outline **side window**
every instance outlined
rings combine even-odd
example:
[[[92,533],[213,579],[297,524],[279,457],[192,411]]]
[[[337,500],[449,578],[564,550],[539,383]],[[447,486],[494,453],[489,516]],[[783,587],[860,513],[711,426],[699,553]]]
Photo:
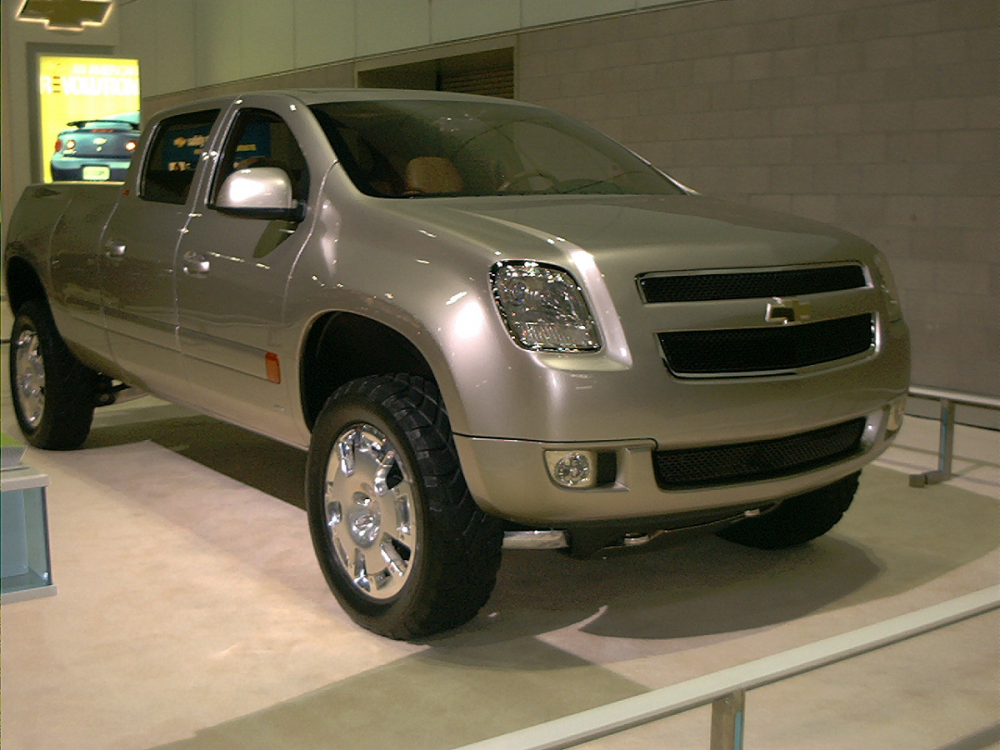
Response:
[[[306,160],[293,134],[285,121],[275,113],[265,110],[248,108],[240,111],[224,146],[222,161],[213,186],[210,204],[214,204],[223,183],[228,176],[237,170],[261,166],[282,168],[289,176],[293,187],[293,198],[303,204],[308,198],[309,179]]]
[[[186,203],[199,158],[212,127],[219,113],[218,109],[180,115],[163,120],[158,126],[145,163],[140,188],[140,197],[149,201],[177,204]]]

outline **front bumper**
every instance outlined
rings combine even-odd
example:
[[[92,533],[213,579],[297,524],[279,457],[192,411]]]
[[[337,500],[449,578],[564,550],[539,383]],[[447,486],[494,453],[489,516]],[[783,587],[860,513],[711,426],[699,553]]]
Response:
[[[861,469],[888,448],[899,426],[890,424],[892,411],[901,412],[901,399],[896,399],[869,413],[855,418],[864,420],[861,435],[856,445],[824,462],[810,462],[801,468],[793,466],[776,477],[773,472],[765,478],[714,484],[702,482],[686,489],[662,489],[653,462],[659,447],[654,440],[561,443],[454,436],[468,485],[475,499],[487,512],[517,523],[540,528],[561,528],[581,524],[635,520],[637,529],[654,527],[673,528],[672,518],[688,515],[694,518],[707,511],[761,507],[832,483]],[[585,450],[615,455],[615,469],[611,480],[587,489],[573,489],[558,485],[551,476],[545,458],[547,450]]]

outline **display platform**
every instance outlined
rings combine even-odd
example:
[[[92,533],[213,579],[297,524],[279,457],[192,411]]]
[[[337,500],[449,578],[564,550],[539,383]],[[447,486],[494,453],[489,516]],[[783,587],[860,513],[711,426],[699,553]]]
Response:
[[[49,476],[21,463],[25,447],[12,438],[2,433],[0,437],[0,533],[0,603],[4,604],[57,594],[52,578],[47,519],[46,488],[49,484]]]

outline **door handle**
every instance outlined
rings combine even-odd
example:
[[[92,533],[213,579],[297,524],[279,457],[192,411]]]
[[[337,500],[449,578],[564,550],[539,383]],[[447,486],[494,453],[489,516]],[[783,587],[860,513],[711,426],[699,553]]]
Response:
[[[107,257],[120,257],[124,255],[126,251],[126,247],[125,243],[119,240],[109,240],[105,245],[106,253]]]
[[[210,269],[210,261],[204,255],[189,252],[184,254],[183,259],[184,262],[183,271],[186,275],[193,276],[203,276],[209,273]]]

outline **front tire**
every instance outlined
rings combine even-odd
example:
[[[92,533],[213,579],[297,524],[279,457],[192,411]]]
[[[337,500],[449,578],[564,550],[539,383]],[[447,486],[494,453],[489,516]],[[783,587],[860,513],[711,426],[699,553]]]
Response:
[[[761,549],[780,549],[803,544],[824,534],[839,522],[851,503],[858,487],[860,471],[829,485],[807,493],[784,500],[775,510],[758,517],[746,519],[717,533],[720,537],[736,543]]]
[[[370,631],[395,639],[418,638],[456,627],[470,620],[486,602],[495,583],[502,546],[501,523],[483,512],[472,500],[460,468],[447,417],[435,385],[419,377],[401,374],[360,378],[338,389],[327,401],[315,425],[307,463],[307,507],[312,538],[318,561],[330,588],[351,617]]]
[[[69,450],[77,448],[85,442],[91,428],[99,375],[81,363],[68,348],[57,329],[48,305],[44,301],[32,300],[23,304],[17,311],[11,335],[9,366],[11,388],[15,413],[22,434],[32,446],[52,450]]]

